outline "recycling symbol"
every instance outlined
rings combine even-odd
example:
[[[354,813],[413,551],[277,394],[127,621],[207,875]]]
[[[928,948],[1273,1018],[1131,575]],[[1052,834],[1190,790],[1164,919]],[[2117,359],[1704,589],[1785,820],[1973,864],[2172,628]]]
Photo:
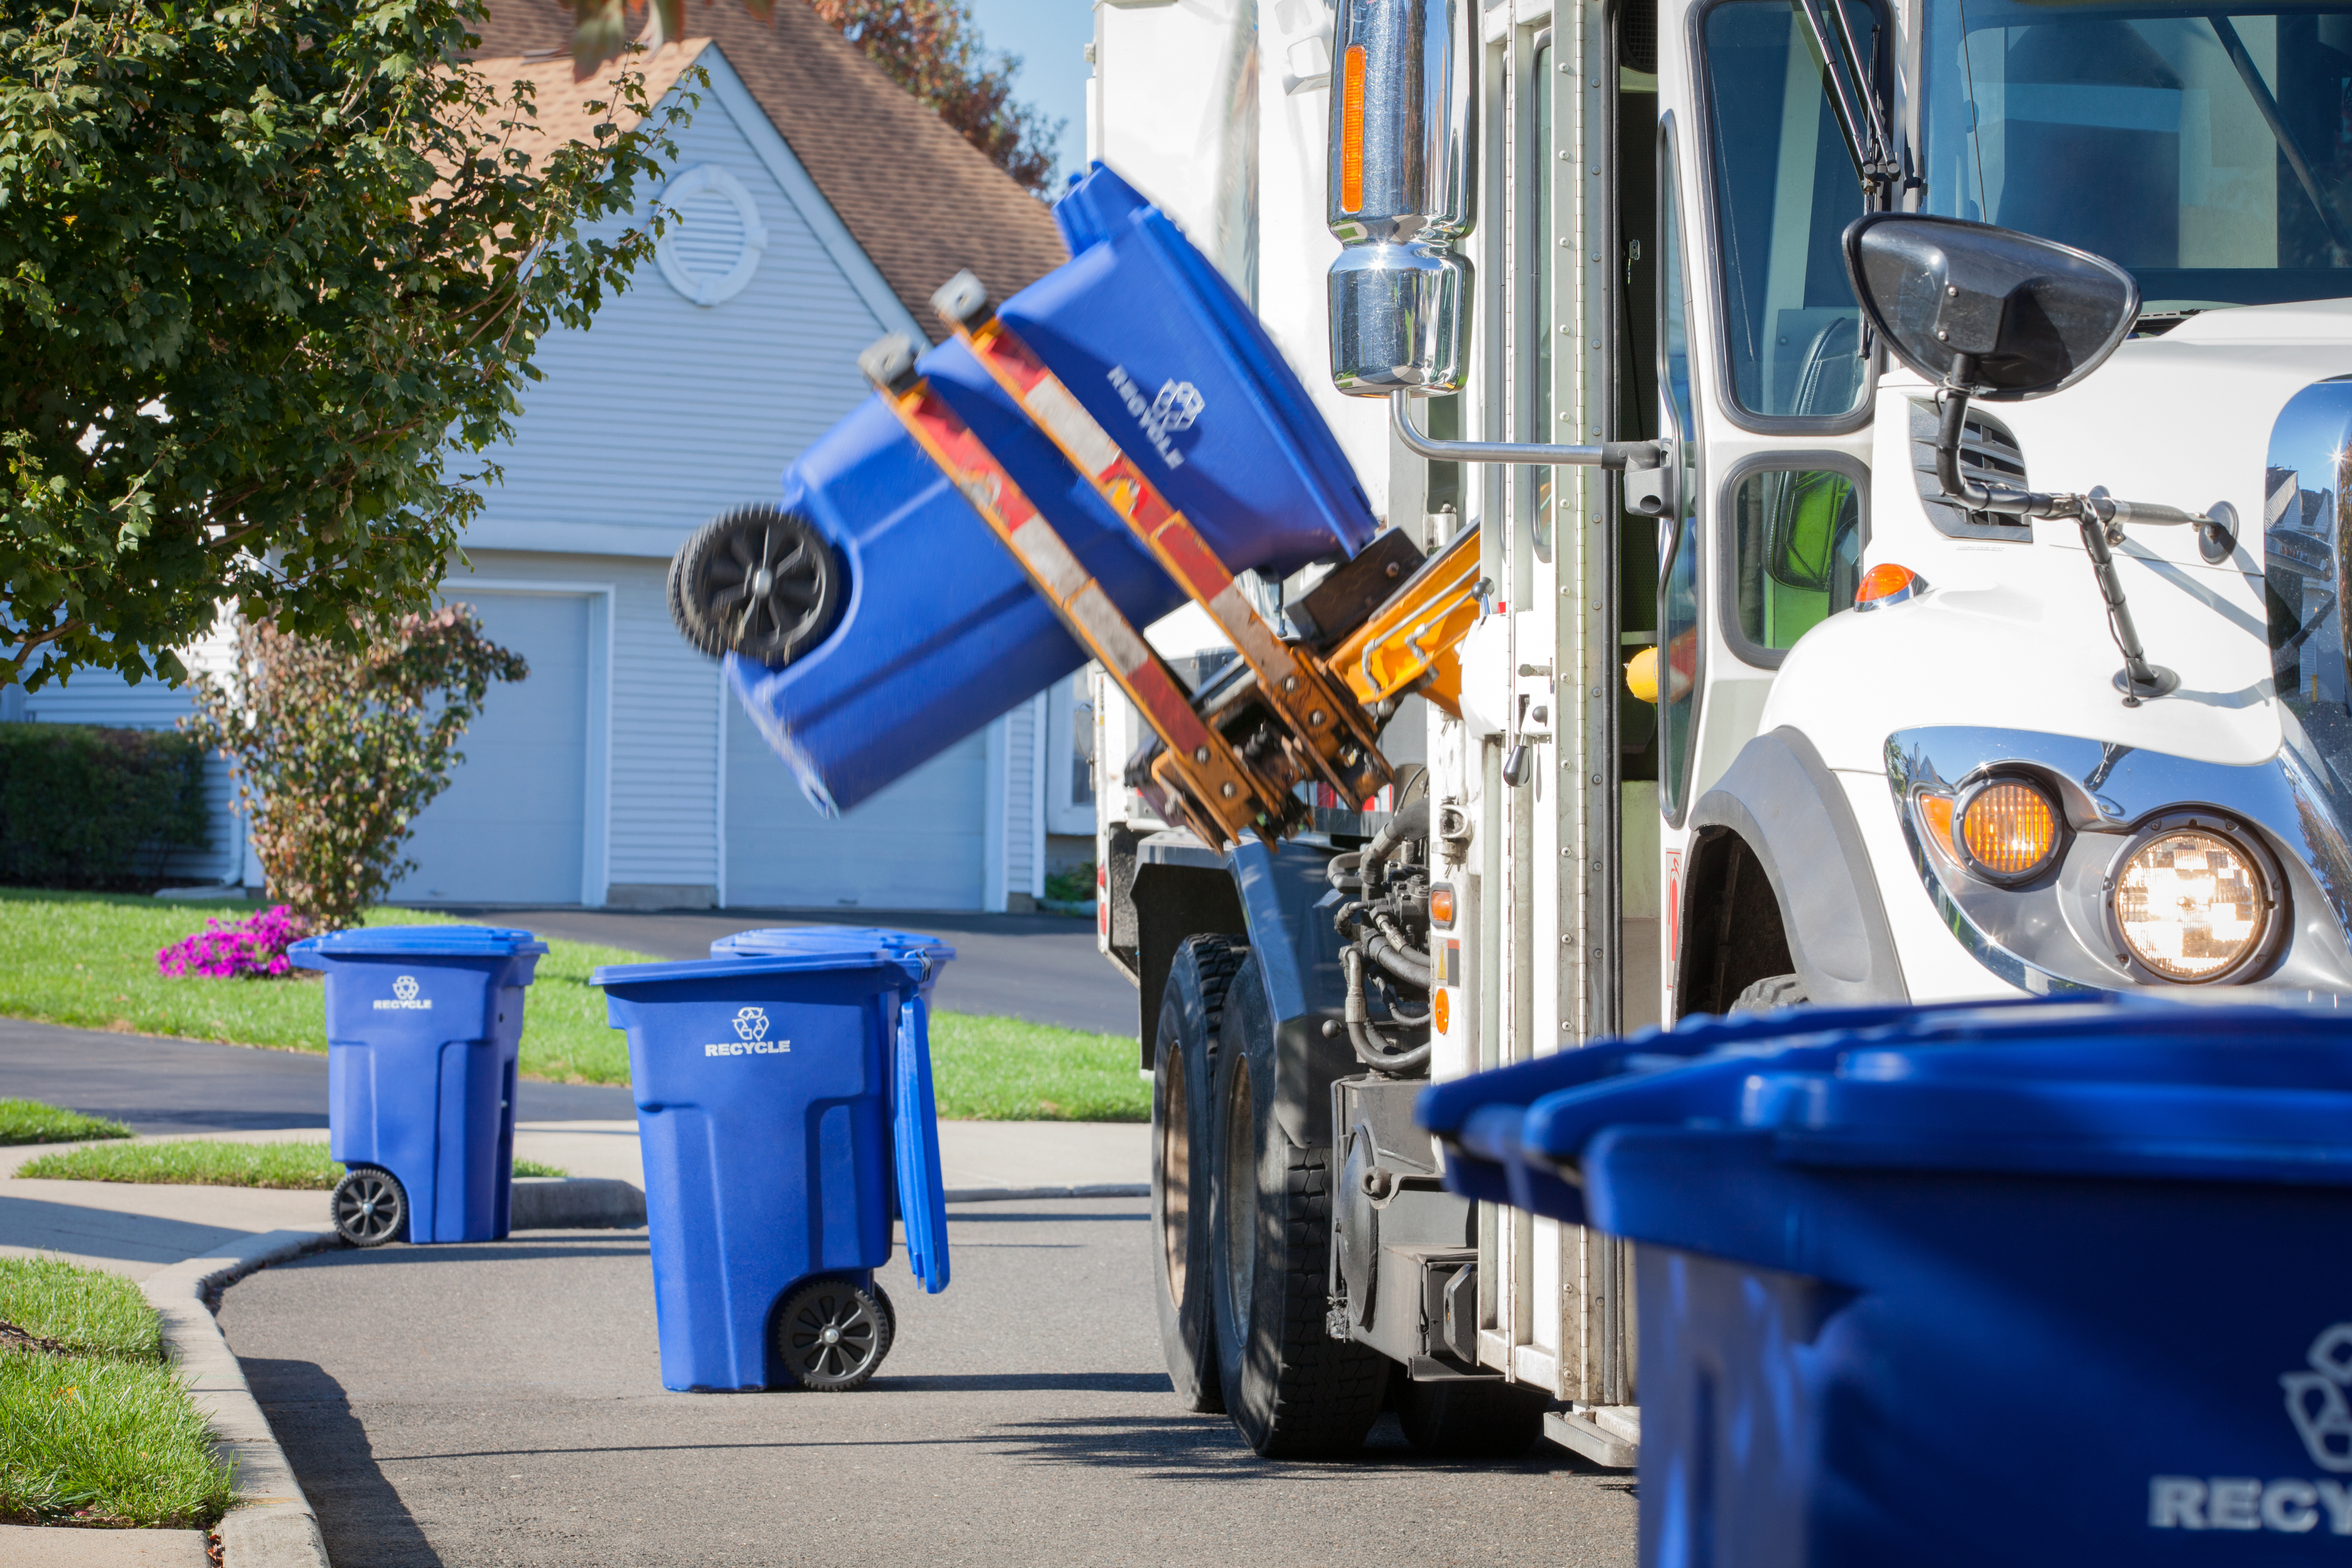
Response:
[[[1192,383],[1171,381],[1163,384],[1151,405],[1150,416],[1163,431],[1172,434],[1190,428],[1204,408],[1204,399]]]
[[[740,1039],[748,1043],[764,1040],[770,1026],[770,1021],[762,1007],[748,1006],[739,1011],[731,1021]]]
[[[2352,1471],[2352,1402],[2347,1402],[2347,1388],[2352,1388],[2352,1323],[2338,1323],[2321,1331],[2305,1354],[2309,1370],[2284,1373],[2280,1380],[2285,1393],[2287,1411],[2316,1467],[2337,1473]]]
[[[415,1000],[419,993],[419,984],[413,975],[402,974],[395,979],[393,988],[394,996],[403,1003]]]

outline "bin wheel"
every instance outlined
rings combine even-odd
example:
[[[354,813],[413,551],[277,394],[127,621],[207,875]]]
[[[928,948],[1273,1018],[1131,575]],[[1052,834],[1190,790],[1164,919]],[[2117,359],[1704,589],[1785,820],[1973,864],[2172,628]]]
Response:
[[[769,506],[738,508],[703,525],[673,559],[667,592],[673,619],[687,641],[713,658],[733,652],[772,668],[782,668],[821,643],[831,632],[845,600],[845,573],[831,545],[806,518]]]
[[[1157,1030],[1152,1080],[1152,1220],[1159,1243],[1154,1259],[1154,1289],[1165,1361],[1176,1394],[1188,1410],[1214,1414],[1224,1408],[1216,1360],[1213,1295],[1209,1241],[1213,1141],[1210,1135],[1216,1046],[1229,987],[1249,949],[1223,936],[1190,937],[1180,948],[1168,973]]]
[[[894,1315],[874,1292],[838,1277],[806,1281],[789,1293],[777,1317],[776,1350],[792,1375],[803,1387],[814,1392],[845,1392],[860,1387],[870,1379],[890,1349]]]
[[[405,1237],[408,1225],[408,1203],[404,1187],[391,1173],[377,1167],[361,1166],[351,1168],[332,1190],[330,1213],[336,1231],[347,1244],[359,1247],[374,1247]]]
[[[1253,952],[1227,989],[1211,1111],[1214,1116],[1211,1257],[1216,1319],[1215,1351],[1225,1410],[1255,1453],[1269,1458],[1330,1458],[1356,1452],[1381,1410],[1391,1363],[1365,1345],[1329,1338],[1327,1323],[1331,1226],[1331,1184],[1339,1165],[1330,1146],[1295,1146],[1276,1116],[1276,1043],[1273,1019]]]
[[[1541,1389],[1498,1381],[1402,1381],[1397,1390],[1397,1411],[1405,1439],[1418,1451],[1433,1456],[1454,1458],[1514,1458],[1525,1454],[1539,1437],[1549,1399]]]
[[[1795,973],[1759,979],[1744,988],[1731,1005],[1729,1014],[1735,1015],[1769,1012],[1781,1008],[1807,1005],[1811,1001],[1802,978]]]

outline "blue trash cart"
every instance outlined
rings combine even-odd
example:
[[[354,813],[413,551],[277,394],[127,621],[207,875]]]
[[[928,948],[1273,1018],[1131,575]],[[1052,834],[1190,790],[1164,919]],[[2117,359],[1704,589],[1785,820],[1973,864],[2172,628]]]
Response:
[[[1455,1184],[1637,1241],[1642,1555],[1644,1565],[2266,1563],[2332,1560],[2352,1534],[2352,1258],[2333,1239],[2352,1232],[2352,1021],[2331,1010],[2131,1004],[1785,1013],[1657,1034],[1438,1086],[1423,1096],[1422,1121],[1444,1140]]]
[[[515,1085],[526,990],[547,947],[527,931],[465,925],[362,928],[304,939],[288,950],[293,964],[324,972],[329,1066],[330,1152],[348,1171],[331,1195],[331,1209],[338,1232],[352,1245],[372,1247],[400,1239],[424,1244],[503,1238],[509,1231]]]
[[[893,1211],[903,1212],[910,1268],[929,1293],[945,1289],[950,1274],[928,1042],[929,994],[952,947],[908,933],[816,927],[744,932],[715,942],[709,961],[599,967],[591,980],[606,990],[611,1024],[627,1032],[643,1151],[663,1384],[671,1389],[712,1391],[802,1387],[828,1393],[862,1386],[887,1355],[897,1329],[894,1310],[872,1274],[891,1255]]]

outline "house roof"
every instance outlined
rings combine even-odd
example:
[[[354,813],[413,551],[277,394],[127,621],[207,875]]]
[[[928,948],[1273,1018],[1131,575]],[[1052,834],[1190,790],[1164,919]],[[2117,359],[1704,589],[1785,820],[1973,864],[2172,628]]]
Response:
[[[798,0],[780,0],[771,26],[751,16],[739,0],[708,0],[690,12],[692,36],[645,59],[650,98],[656,100],[705,47],[716,45],[899,300],[935,340],[945,333],[929,302],[932,292],[960,269],[970,268],[1000,300],[1061,263],[1067,255],[1047,208],[916,99],[891,81],[848,40]],[[479,25],[478,63],[498,81],[501,71],[532,76],[540,86],[540,118],[551,132],[563,104],[585,124],[582,93],[569,86],[572,13],[558,0],[501,0]]]
[[[535,156],[541,149],[571,142],[594,144],[596,127],[608,121],[623,132],[635,129],[640,119],[614,103],[614,85],[620,64],[608,65],[592,82],[574,83],[569,47],[559,50],[536,49],[527,53],[482,53],[471,61],[496,93],[501,114],[511,114],[509,86],[520,78],[532,83],[531,113],[528,128],[514,132],[512,145]],[[656,106],[711,42],[706,37],[690,37],[638,58],[633,64],[646,75],[646,102]],[[592,112],[587,107],[591,102],[614,104],[613,110]]]

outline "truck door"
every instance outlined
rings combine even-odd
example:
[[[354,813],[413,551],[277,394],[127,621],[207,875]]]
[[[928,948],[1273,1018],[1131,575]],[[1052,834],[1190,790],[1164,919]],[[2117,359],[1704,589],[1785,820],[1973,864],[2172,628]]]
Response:
[[[1789,648],[1815,624],[1851,606],[1867,540],[1869,432],[1878,365],[1844,272],[1839,236],[1865,205],[1863,188],[1803,8],[1782,0],[1664,0],[1656,86],[1658,419],[1679,448],[1677,507],[1657,528],[1659,660],[1655,754],[1664,915],[1660,933],[1662,1016],[1722,1005],[1722,998],[1675,995],[1675,959],[1684,924],[1720,912],[1685,907],[1689,807],[1751,738],[1775,672]],[[1886,16],[1866,0],[1846,0],[1846,18],[1883,103],[1889,76]]]

